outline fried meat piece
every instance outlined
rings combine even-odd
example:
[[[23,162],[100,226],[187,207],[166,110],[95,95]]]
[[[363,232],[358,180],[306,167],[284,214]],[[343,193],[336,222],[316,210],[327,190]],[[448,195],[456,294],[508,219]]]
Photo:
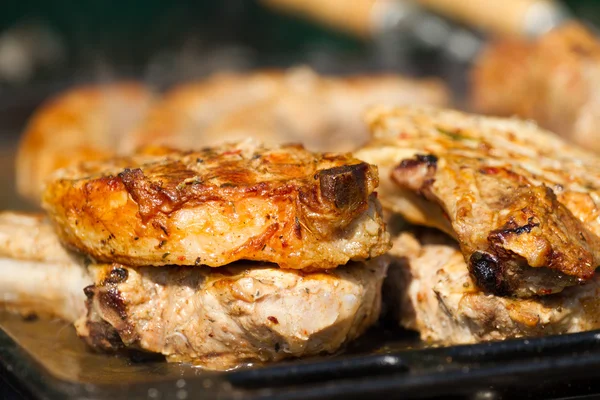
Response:
[[[52,98],[37,109],[31,118],[23,134],[17,155],[16,166],[16,179],[18,193],[39,204],[45,179],[55,170],[83,161],[98,160],[121,152],[120,140],[126,132],[132,130],[146,113],[153,99],[153,94],[141,84],[124,82],[106,85],[81,86]]]
[[[537,121],[540,125],[553,131],[573,142],[596,152],[600,151],[600,135],[597,129],[600,122],[600,42],[594,34],[583,26],[576,23],[570,23],[562,26],[533,41],[503,39],[492,43],[479,57],[472,72],[472,90],[471,97],[472,107],[479,112],[496,115],[509,116],[515,115]]]
[[[159,148],[148,149],[144,154],[83,165],[59,171],[48,185],[44,197],[44,206],[55,224],[64,243],[102,262],[118,262],[133,266],[194,265],[222,266],[241,259],[276,263],[283,268],[314,269],[334,268],[351,260],[363,260],[383,254],[389,249],[389,242],[374,189],[378,185],[377,168],[345,154],[312,153],[297,145],[265,147],[251,140],[197,151],[182,152]]]
[[[493,294],[524,297],[550,294],[591,278],[600,262],[600,189],[600,161],[595,155],[567,144],[559,138],[533,124],[512,119],[490,118],[431,108],[378,108],[369,113],[369,122],[375,138],[371,144],[357,153],[357,157],[379,166],[384,182],[380,188],[382,205],[401,214],[411,223],[436,227],[454,236],[458,241],[470,271],[478,286]]]

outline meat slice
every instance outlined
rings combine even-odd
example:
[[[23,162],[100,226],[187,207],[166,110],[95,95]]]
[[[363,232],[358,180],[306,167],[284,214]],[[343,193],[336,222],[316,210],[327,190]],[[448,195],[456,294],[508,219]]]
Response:
[[[404,232],[394,239],[394,245],[390,253],[394,258],[390,266],[385,284],[385,292],[390,295],[390,302],[396,306],[395,312],[404,327],[420,332],[421,339],[449,345],[524,337],[530,337],[586,331],[600,328],[600,277],[596,275],[583,285],[570,287],[557,294],[528,299],[507,298],[488,294],[481,291],[471,277],[466,263],[456,242],[438,231],[423,228]]]
[[[222,144],[224,137],[228,140],[239,140],[249,137],[271,144],[293,142],[298,142],[315,151],[350,151],[365,143],[369,137],[361,116],[367,107],[379,103],[396,105],[415,104],[446,105],[449,101],[448,91],[442,82],[433,79],[417,80],[404,78],[396,75],[384,75],[341,77],[322,76],[307,68],[294,68],[289,70],[256,71],[251,73],[221,73],[198,82],[184,84],[171,90],[154,106],[140,125],[127,139],[125,146],[131,150],[144,145],[164,145],[183,149],[196,148],[200,142],[206,145]]]
[[[124,134],[134,128],[146,113],[154,97],[150,90],[141,84],[130,82],[123,82],[107,85],[98,85],[82,86],[62,93],[46,102],[34,113],[23,134],[16,160],[16,180],[18,193],[39,204],[45,179],[55,170],[83,161],[98,160],[119,153],[123,150],[119,145]]]
[[[594,33],[578,23],[569,23],[562,26],[533,41],[503,39],[492,43],[479,57],[472,72],[472,105],[475,110],[489,114],[510,116],[515,115],[534,120],[571,141],[596,152],[600,151],[600,135],[597,130],[600,120],[600,42]]]
[[[412,223],[436,227],[454,236],[458,241],[470,271],[478,286],[492,294],[525,297],[555,293],[566,287],[591,279],[600,261],[600,213],[600,161],[595,155],[567,144],[559,138],[533,124],[512,119],[489,118],[430,108],[380,108],[372,111],[368,118],[374,137],[371,144],[357,153],[357,157],[378,165],[386,183],[382,184],[380,197],[384,205],[401,214]]]
[[[387,259],[381,257],[365,263],[352,263],[331,271],[310,273],[294,270],[285,270],[263,264],[243,263],[216,269],[204,267],[180,267],[160,268],[150,267],[130,268],[118,264],[93,266],[91,270],[94,277],[94,285],[85,289],[88,299],[88,315],[76,322],[77,333],[86,339],[89,344],[102,350],[137,349],[164,354],[170,362],[190,362],[210,369],[225,370],[247,363],[258,363],[335,352],[345,343],[357,337],[378,319],[380,308],[380,289],[387,267]]]
[[[155,148],[133,157],[113,159],[59,171],[49,183],[45,192],[44,206],[57,227],[62,240],[69,246],[104,262],[118,262],[130,265],[205,265],[217,267],[242,259],[278,263],[282,268],[305,269],[327,269],[346,264],[350,260],[363,260],[383,254],[389,249],[389,240],[374,191],[378,183],[377,168],[345,154],[312,153],[297,145],[264,147],[251,140],[196,151],[186,152]]]
[[[40,215],[1,212],[0,217],[0,306],[17,311],[25,315],[46,315],[55,316],[71,322],[85,314],[85,297],[82,289],[91,284],[92,280],[80,259],[67,252],[60,244],[49,223]]]

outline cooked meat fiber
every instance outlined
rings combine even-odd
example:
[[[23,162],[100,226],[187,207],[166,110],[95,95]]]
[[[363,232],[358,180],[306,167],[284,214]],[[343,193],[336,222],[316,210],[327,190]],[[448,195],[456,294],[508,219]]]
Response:
[[[524,297],[550,294],[593,277],[600,260],[600,218],[600,161],[595,155],[566,144],[559,138],[528,123],[512,119],[489,118],[430,108],[380,108],[372,111],[368,117],[374,136],[373,142],[358,153],[356,157],[378,165],[383,176],[390,180],[380,188],[382,204],[401,214],[412,223],[437,227],[453,235],[459,242],[470,271],[478,286],[493,294]]]
[[[153,99],[152,93],[141,84],[124,82],[107,85],[98,85],[82,86],[58,95],[45,103],[36,110],[23,133],[16,161],[16,180],[18,192],[29,199],[39,203],[45,179],[55,170],[84,161],[103,159],[123,151],[120,141],[124,134],[134,128],[146,113]]]
[[[380,289],[387,267],[387,258],[381,257],[365,263],[352,263],[331,271],[310,273],[256,264],[241,263],[216,269],[204,267],[149,267],[131,268],[116,264],[92,267],[95,285],[86,288],[89,314],[76,323],[77,331],[93,346],[103,350],[116,350],[126,347],[164,354],[170,362],[189,362],[211,369],[224,370],[246,363],[277,361],[287,358],[336,352],[343,344],[356,338],[378,319],[380,307]]]
[[[600,42],[595,34],[582,25],[571,23],[562,26],[533,41],[503,39],[492,43],[480,56],[472,73],[472,104],[476,111],[490,114],[510,116],[515,115],[532,119],[569,140],[591,150],[600,151],[600,135],[597,128],[600,122]]]
[[[421,80],[408,79],[395,75],[383,75],[344,77],[331,77],[321,76],[307,68],[295,68],[288,70],[261,71],[250,73],[221,73],[196,83],[187,83],[171,90],[153,107],[139,127],[128,137],[129,141],[124,146],[132,150],[140,146],[151,144],[187,149],[197,147],[199,142],[208,145],[222,144],[223,138],[238,140],[250,137],[272,144],[294,142],[303,143],[309,150],[324,151],[350,151],[365,143],[369,136],[361,117],[367,107],[376,104],[404,105],[409,104],[427,104],[441,106],[448,104],[449,96],[446,87],[439,81],[433,79]]]
[[[13,310],[25,315],[45,315],[56,316],[71,322],[83,315],[85,311],[85,297],[82,289],[93,282],[80,261],[61,246],[49,223],[40,215],[33,215],[5,212],[0,214],[0,306]]]
[[[390,266],[385,284],[385,292],[390,294],[401,323],[404,327],[419,331],[423,340],[440,342],[449,345],[523,337],[530,337],[586,331],[600,328],[600,279],[597,275],[583,285],[570,287],[558,294],[529,299],[509,298],[486,294],[479,289],[471,277],[466,263],[456,242],[442,233],[429,229],[421,229],[415,232],[404,232],[394,239],[394,246],[390,253],[395,259]]]
[[[182,152],[158,149],[128,158],[114,159],[59,171],[49,183],[44,195],[44,206],[55,223],[64,243],[103,262],[118,262],[130,265],[205,265],[217,267],[242,259],[277,263],[281,268],[303,269],[324,269],[346,264],[350,260],[365,260],[385,253],[389,247],[389,236],[386,232],[374,190],[378,184],[377,169],[346,154],[310,153],[298,145],[266,147],[247,141],[191,152]]]

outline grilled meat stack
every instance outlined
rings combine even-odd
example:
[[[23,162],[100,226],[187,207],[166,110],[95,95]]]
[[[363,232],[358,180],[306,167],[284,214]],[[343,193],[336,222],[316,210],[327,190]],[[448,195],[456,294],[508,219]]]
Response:
[[[357,153],[357,157],[378,165],[382,175],[381,198],[383,206],[413,224],[430,228],[411,228],[397,235],[391,254],[397,257],[397,268],[391,268],[389,283],[394,286],[402,322],[405,326],[419,329],[423,337],[451,343],[475,342],[481,340],[579,331],[600,327],[596,313],[598,286],[594,271],[600,262],[600,231],[598,223],[600,204],[600,160],[594,155],[566,143],[561,139],[531,123],[512,119],[490,118],[431,108],[384,108],[373,109],[368,116],[374,141]]]
[[[103,350],[136,349],[164,354],[169,361],[187,361],[213,369],[228,369],[244,363],[264,362],[334,351],[366,330],[379,317],[381,285],[387,269],[387,260],[381,256],[391,247],[374,190],[378,184],[377,169],[346,154],[312,153],[297,145],[265,147],[251,140],[188,152],[153,147],[132,156],[82,164],[58,171],[48,182],[44,195],[44,207],[63,245],[88,261],[78,271],[75,260],[52,238],[50,247],[60,256],[37,260],[57,272],[48,287],[59,287],[60,268],[71,268],[67,278],[75,283],[83,267],[82,281],[92,283],[79,289],[87,298],[61,314],[71,318],[85,301],[86,310],[75,323],[78,332],[91,346]],[[38,219],[28,231],[44,230],[43,237],[54,237],[47,224]],[[8,259],[19,253],[14,249]],[[77,299],[79,294],[64,296]]]

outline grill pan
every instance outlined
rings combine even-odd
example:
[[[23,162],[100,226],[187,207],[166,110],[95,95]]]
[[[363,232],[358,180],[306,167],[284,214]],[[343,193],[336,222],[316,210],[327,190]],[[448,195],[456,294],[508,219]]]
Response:
[[[390,321],[383,321],[346,350],[344,354],[222,372],[203,371],[188,365],[166,363],[162,360],[138,355],[126,357],[92,353],[75,336],[73,328],[64,322],[40,319],[31,321],[3,312],[0,317],[0,362],[3,380],[12,382],[12,398],[61,399],[224,399],[298,399],[447,398],[485,399],[540,398],[583,398],[600,393],[600,382],[596,379],[600,365],[600,331],[472,345],[432,348],[423,347],[414,333],[401,330]]]

